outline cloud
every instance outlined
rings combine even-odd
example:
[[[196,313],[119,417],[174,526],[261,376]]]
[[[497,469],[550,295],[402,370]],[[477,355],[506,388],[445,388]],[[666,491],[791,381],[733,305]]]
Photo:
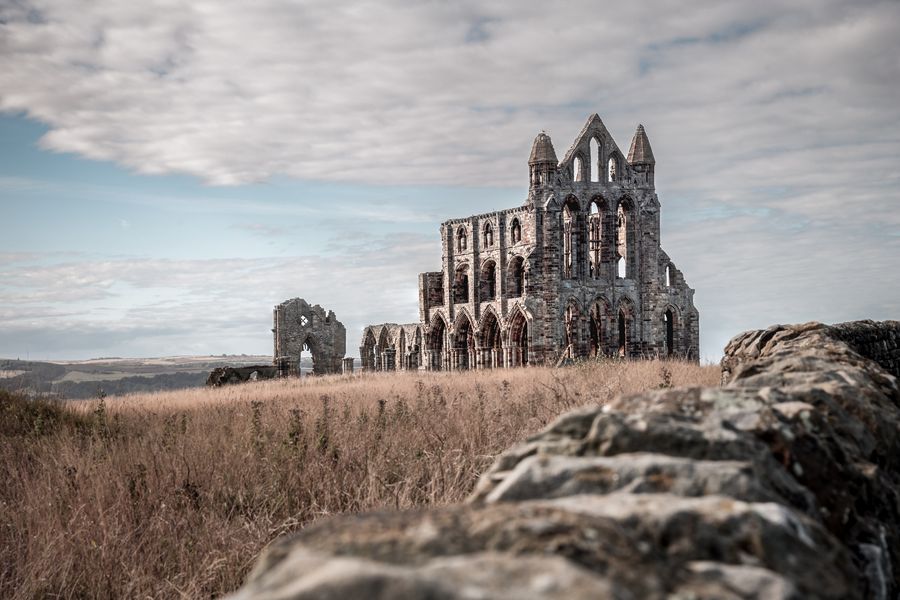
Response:
[[[336,254],[248,259],[202,259],[168,260],[144,258],[109,260],[47,261],[39,265],[13,266],[0,270],[0,307],[0,356],[19,355],[25,350],[53,358],[92,355],[145,353],[155,355],[236,352],[269,352],[271,345],[271,310],[276,303],[299,296],[334,310],[348,329],[348,353],[352,355],[362,328],[369,323],[401,320],[416,321],[418,312],[417,278],[409,274],[433,269],[439,260],[440,240],[407,235],[385,237],[369,236],[357,239],[353,245],[329,244]]]
[[[866,149],[882,143],[895,150],[897,141],[883,126],[885,116],[896,116],[898,22],[900,7],[894,2],[799,1],[790,5],[704,2],[673,12],[665,2],[601,9],[593,2],[572,2],[548,11],[540,2],[519,2],[512,11],[472,2],[410,4],[400,1],[354,3],[263,1],[248,7],[237,1],[184,3],[156,0],[125,5],[109,0],[84,5],[36,0],[2,7],[4,71],[0,76],[0,109],[25,112],[52,127],[41,143],[47,148],[121,163],[143,173],[187,173],[216,184],[240,184],[281,174],[308,179],[393,183],[521,185],[529,140],[541,127],[551,130],[564,145],[589,113],[597,110],[626,137],[639,119],[649,120],[665,145],[690,150],[668,154],[667,169],[693,179],[703,172],[690,164],[711,159],[728,165],[754,151],[809,151],[846,141],[845,133],[867,130]]]
[[[638,121],[646,126],[656,156],[663,246],[698,292],[704,351],[712,355],[738,330],[777,321],[897,316],[900,281],[893,275],[900,250],[900,134],[900,4],[894,1],[696,2],[689,9],[660,0],[609,7],[585,0],[547,8],[546,3],[523,1],[508,9],[471,0],[453,3],[355,2],[264,0],[255,3],[154,0],[132,3],[99,0],[86,5],[46,0],[0,4],[0,110],[25,114],[48,125],[42,147],[120,164],[143,174],[184,173],[216,185],[238,185],[283,176],[311,181],[420,186],[501,186],[524,189],[529,143],[540,129],[549,131],[561,157],[588,115],[598,111],[624,150]],[[168,318],[210,345],[227,324],[248,318],[262,330],[272,303],[297,294],[335,309],[348,326],[348,347],[355,346],[353,330],[364,323],[415,317],[415,273],[438,267],[438,236],[381,238],[372,233],[371,221],[404,223],[407,230],[463,214],[454,205],[424,210],[413,195],[386,208],[357,202],[350,227],[327,192],[300,205],[211,197],[166,199],[167,210],[243,214],[243,230],[259,236],[281,236],[279,217],[336,217],[320,226],[342,234],[315,255],[227,261],[54,259],[35,265],[0,260],[0,306],[22,310],[84,302],[93,324],[132,303],[129,319]],[[18,177],[0,177],[0,190],[27,191],[53,185]],[[162,206],[160,197],[131,192],[123,201]],[[203,321],[215,313],[224,316],[219,324]]]

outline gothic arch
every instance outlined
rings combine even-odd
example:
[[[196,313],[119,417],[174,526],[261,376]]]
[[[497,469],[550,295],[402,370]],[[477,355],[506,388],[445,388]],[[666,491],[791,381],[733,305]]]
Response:
[[[525,366],[529,364],[530,336],[530,321],[521,306],[516,306],[516,308],[509,318],[509,324],[507,333],[509,350],[510,349],[509,366]]]
[[[589,271],[590,277],[596,279],[601,277],[605,274],[602,266],[605,261],[603,245],[606,236],[603,229],[607,218],[607,202],[602,196],[596,195],[589,201],[587,213]]]
[[[618,200],[616,204],[615,239],[616,275],[620,278],[635,279],[637,262],[635,253],[637,241],[636,216],[635,204],[631,196],[623,195]]]
[[[454,277],[452,291],[452,299],[454,303],[467,303],[470,301],[469,288],[469,282],[470,278],[469,271],[469,265],[466,261],[456,266],[454,273]]]
[[[660,312],[658,319],[661,324],[661,337],[660,342],[661,354],[668,357],[675,356],[682,353],[680,340],[681,324],[681,316],[678,307],[672,304],[667,304]]]
[[[521,223],[518,217],[514,217],[511,222],[510,229],[510,244],[516,244],[520,242],[522,237],[521,230]]]
[[[436,312],[426,333],[426,353],[427,361],[426,365],[429,370],[444,370],[446,367],[446,362],[448,358],[447,347],[448,329],[446,321],[442,314]]]
[[[565,202],[560,216],[562,236],[562,269],[563,277],[569,279],[580,279],[582,270],[584,218],[579,199],[573,195],[569,195]]]
[[[502,342],[503,334],[500,323],[500,319],[493,307],[489,307],[482,315],[481,322],[478,329],[479,341],[479,345],[481,349],[481,363],[484,368],[496,368],[502,366]]]
[[[634,355],[634,334],[635,314],[634,305],[632,301],[626,297],[619,300],[616,313],[617,323],[616,348],[616,354],[621,357],[626,358]]]
[[[488,259],[482,262],[479,277],[479,302],[497,300],[497,267],[495,259]]]
[[[369,371],[376,370],[377,361],[376,354],[376,349],[377,341],[372,327],[367,327],[364,332],[363,341],[361,348],[361,366],[364,371]]]
[[[524,295],[525,291],[525,261],[522,256],[517,255],[512,257],[507,268],[507,280],[506,284],[507,296],[511,298],[515,298]]]
[[[601,295],[596,298],[592,303],[589,311],[588,328],[589,339],[590,345],[589,356],[596,357],[609,354],[609,342],[610,338],[609,327],[611,318],[610,303],[605,297]]]
[[[582,310],[581,305],[576,298],[572,297],[567,302],[563,317],[563,346],[565,355],[569,358],[575,359],[582,356]]]
[[[453,327],[451,331],[453,360],[453,368],[462,370],[475,368],[475,329],[473,321],[466,311],[460,311],[455,319]]]

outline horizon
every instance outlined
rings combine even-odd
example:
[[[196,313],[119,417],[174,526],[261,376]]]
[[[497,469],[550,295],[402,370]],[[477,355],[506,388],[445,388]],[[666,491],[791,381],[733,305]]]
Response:
[[[347,356],[355,357],[366,324],[418,321],[418,273],[440,268],[440,222],[521,205],[528,191],[527,153],[536,134],[546,130],[561,157],[591,114],[598,113],[620,147],[626,150],[637,125],[643,123],[656,157],[656,191],[660,200],[662,245],[696,293],[703,363],[717,363],[728,340],[743,331],[782,323],[896,319],[900,313],[900,280],[893,265],[900,254],[900,60],[900,6],[895,2],[799,2],[789,7],[712,2],[692,13],[649,7],[620,7],[603,14],[590,3],[575,3],[548,13],[539,2],[504,10],[467,2],[455,6],[293,4],[272,0],[248,9],[228,3],[206,8],[117,5],[110,0],[85,7],[18,5],[0,7],[0,48],[6,67],[0,74],[0,355],[48,361],[179,356],[272,355],[272,307],[295,296],[334,312],[347,328]]]

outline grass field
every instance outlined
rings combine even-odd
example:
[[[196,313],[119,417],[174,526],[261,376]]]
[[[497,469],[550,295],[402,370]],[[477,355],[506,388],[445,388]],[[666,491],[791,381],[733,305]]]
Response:
[[[269,381],[216,389],[197,389],[58,404],[22,400],[0,393],[0,598],[85,598],[214,597],[238,587],[260,551],[273,539],[325,515],[381,508],[405,508],[464,500],[478,477],[500,451],[542,428],[559,414],[577,406],[603,403],[615,395],[667,386],[717,385],[719,368],[684,363],[647,361],[588,363],[565,369],[535,368],[490,372],[373,374]]]

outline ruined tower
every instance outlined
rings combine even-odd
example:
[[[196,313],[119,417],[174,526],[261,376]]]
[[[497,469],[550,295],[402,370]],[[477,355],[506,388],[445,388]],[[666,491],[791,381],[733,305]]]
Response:
[[[384,370],[418,368],[441,370],[506,367],[553,363],[562,358],[673,356],[696,360],[699,356],[699,314],[693,303],[693,291],[660,245],[660,205],[654,186],[655,159],[644,126],[638,126],[625,157],[597,114],[592,115],[562,159],[558,160],[550,137],[542,131],[535,138],[528,162],[530,190],[522,207],[445,221],[441,226],[442,270],[419,275],[419,324],[371,326],[365,330],[360,350],[364,369]]]

